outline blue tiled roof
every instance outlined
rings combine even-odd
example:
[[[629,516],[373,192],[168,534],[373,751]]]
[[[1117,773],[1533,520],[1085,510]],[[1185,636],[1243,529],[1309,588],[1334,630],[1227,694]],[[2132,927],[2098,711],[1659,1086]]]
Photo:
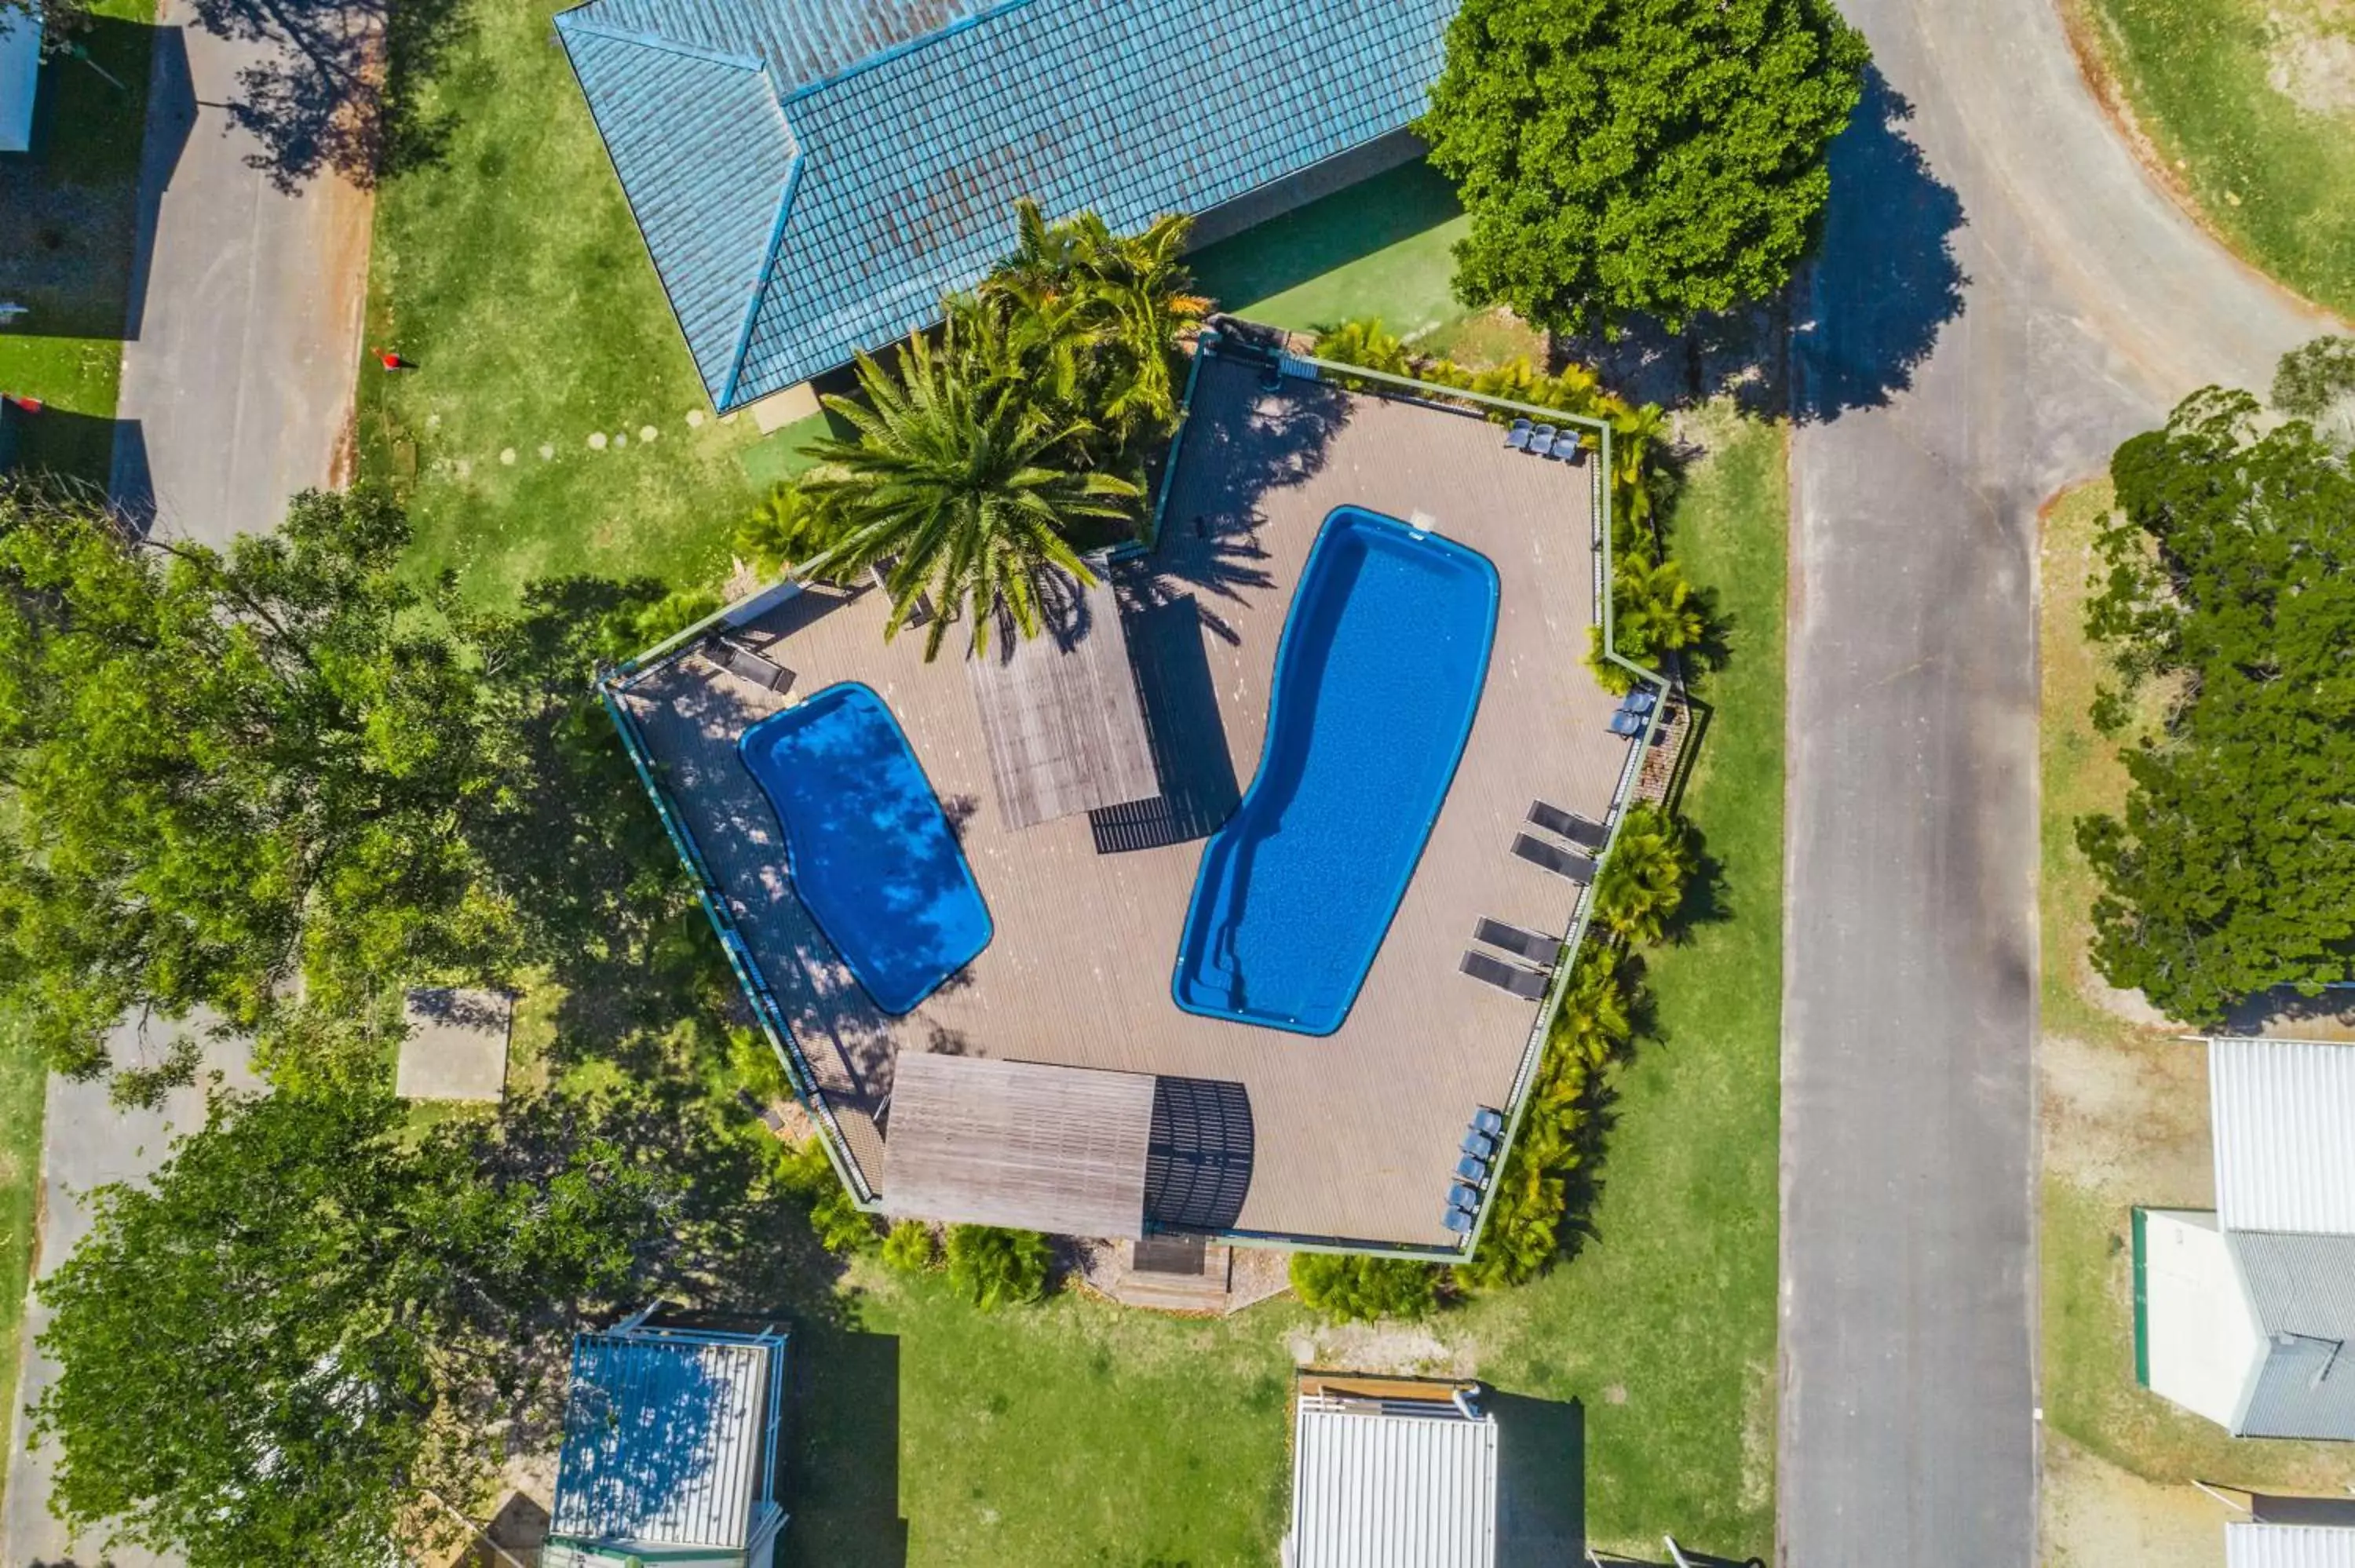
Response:
[[[1053,217],[1092,207],[1116,228],[1135,228],[1168,211],[1200,212],[1402,127],[1421,111],[1457,0],[589,0],[557,22],[708,388],[724,408],[796,383],[935,318],[941,294],[974,283],[1013,245],[1012,202],[1028,194]]]

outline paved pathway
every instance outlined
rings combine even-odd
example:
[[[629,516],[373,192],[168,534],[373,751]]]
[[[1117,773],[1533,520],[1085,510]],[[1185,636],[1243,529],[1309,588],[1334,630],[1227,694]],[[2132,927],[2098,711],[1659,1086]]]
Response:
[[[2006,1568],[2035,1558],[2036,1505],[2032,1057],[2037,1023],[2035,510],[2053,489],[2102,467],[2112,446],[2210,379],[2263,387],[2277,354],[2324,326],[2213,246],[2147,181],[2083,88],[2049,0],[1847,0],[1887,79],[1877,107],[1837,149],[1834,210],[1794,380],[1807,422],[1795,440],[1785,1087],[1780,1536],[1783,1560],[1797,1568],[1891,1563]]]
[[[208,1045],[198,1085],[175,1092],[159,1112],[121,1111],[110,1105],[104,1081],[79,1084],[52,1075],[47,1094],[41,1224],[35,1273],[46,1277],[89,1232],[91,1218],[83,1196],[98,1185],[142,1177],[163,1162],[174,1135],[202,1126],[207,1077],[217,1070],[231,1086],[253,1087],[241,1045]],[[74,1542],[46,1510],[52,1456],[26,1449],[27,1425],[21,1409],[13,1414],[14,1437],[8,1456],[5,1513],[0,1515],[0,1560],[10,1568],[100,1563],[94,1540]],[[21,1399],[29,1404],[56,1376],[56,1365],[33,1349],[33,1340],[50,1318],[36,1296],[27,1312]],[[167,1562],[143,1552],[117,1551],[104,1558],[117,1568],[159,1568]]]
[[[293,492],[330,482],[348,421],[364,304],[371,199],[330,168],[289,172],[282,143],[316,134],[311,126],[241,119],[233,106],[263,101],[250,72],[272,71],[282,81],[295,52],[275,38],[252,38],[236,4],[216,0],[203,19],[192,0],[162,0],[143,175],[148,261],[123,354],[112,491],[126,505],[151,509],[164,531],[210,542],[274,528]]]

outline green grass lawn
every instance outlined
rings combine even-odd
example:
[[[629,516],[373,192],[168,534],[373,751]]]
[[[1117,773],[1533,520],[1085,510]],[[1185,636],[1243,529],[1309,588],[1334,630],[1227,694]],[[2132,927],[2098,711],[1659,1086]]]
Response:
[[[2304,294],[2344,313],[2355,314],[2355,14],[2334,0],[2079,0],[2085,32],[2154,145],[2216,229],[2257,265]]]
[[[359,397],[362,471],[407,493],[422,570],[456,569],[467,593],[489,603],[508,599],[529,578],[559,573],[654,574],[678,585],[716,585],[727,570],[729,533],[770,482],[790,471],[809,429],[792,426],[764,442],[746,417],[715,418],[550,23],[556,0],[481,0],[461,11],[464,30],[444,46],[430,79],[416,85],[422,117],[450,128],[442,158],[389,178],[378,194],[368,344],[393,348],[417,368],[390,374],[364,362]]]
[[[0,392],[40,398],[47,411],[21,422],[17,458],[24,469],[49,471],[102,485],[108,477],[136,226],[137,180],[152,41],[153,0],[99,0],[84,43],[91,61],[52,58],[42,69],[43,125],[37,129],[37,154],[0,155],[0,299],[30,307],[16,326],[0,326]],[[109,83],[91,61],[123,84]]]
[[[15,1036],[14,1025],[0,1022],[6,1050],[0,1050],[0,1429],[13,1421],[19,1378],[22,1327],[28,1289],[41,1183],[41,1158],[47,1075],[41,1056]],[[0,1492],[5,1492],[5,1472],[0,1470]]]

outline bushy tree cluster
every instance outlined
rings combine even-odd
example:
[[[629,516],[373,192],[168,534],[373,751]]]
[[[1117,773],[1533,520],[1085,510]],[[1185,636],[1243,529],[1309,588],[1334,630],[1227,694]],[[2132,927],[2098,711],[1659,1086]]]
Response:
[[[2146,691],[2160,704],[2156,730],[2123,754],[2132,784],[2122,813],[2082,819],[2076,836],[2104,886],[2094,910],[2094,963],[2112,984],[2138,990],[2171,1017],[2213,1024],[2237,1002],[2269,987],[2292,986],[2310,995],[2355,969],[2355,480],[2344,457],[2301,421],[2261,432],[2260,408],[2247,394],[2208,388],[2185,400],[2162,429],[2130,439],[2112,460],[2118,509],[2098,541],[2105,566],[2087,607],[2087,633],[2106,649],[2118,681],[2096,699],[2095,723],[2115,733]]]
[[[1504,303],[1540,326],[1572,330],[1640,312],[1677,327],[1697,313],[1721,311],[1774,293],[1816,243],[1830,190],[1824,153],[1861,99],[1869,48],[1828,0],[1465,0],[1448,29],[1445,66],[1420,125],[1434,165],[1456,182],[1471,227],[1457,250],[1456,291],[1472,305]]]
[[[1442,1271],[1433,1266],[1403,1259],[1305,1252],[1293,1254],[1288,1272],[1295,1293],[1304,1304],[1337,1323],[1393,1318],[1412,1319],[1428,1316],[1438,1306]]]
[[[546,1441],[561,1409],[565,1344],[581,1317],[612,1309],[667,1238],[674,1187],[594,1135],[515,1141],[478,1122],[456,1122],[416,1137],[389,1093],[282,1090],[264,1098],[220,1097],[148,1184],[101,1189],[91,1234],[39,1288],[54,1315],[39,1343],[62,1369],[34,1408],[34,1433],[60,1446],[50,1505],[76,1530],[111,1531],[202,1568],[272,1563],[404,1562],[446,1515],[415,1505],[422,1492],[474,1506],[509,1454]]]
[[[984,1310],[1037,1302],[1045,1297],[1052,1268],[1052,1249],[1047,1237],[1036,1232],[974,1224],[959,1224],[949,1227],[943,1249],[948,1282],[959,1296]]]

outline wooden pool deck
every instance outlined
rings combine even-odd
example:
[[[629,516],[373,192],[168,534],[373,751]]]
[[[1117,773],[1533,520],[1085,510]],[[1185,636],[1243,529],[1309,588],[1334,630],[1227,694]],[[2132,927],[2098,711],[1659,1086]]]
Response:
[[[951,1052],[1240,1085],[1249,1106],[1250,1183],[1231,1226],[1239,1233],[1448,1245],[1442,1215],[1459,1140],[1479,1106],[1506,1107],[1539,1007],[1458,973],[1457,963],[1482,916],[1554,934],[1567,930],[1578,890],[1508,852],[1533,799],[1604,821],[1627,768],[1629,743],[1605,731],[1615,704],[1583,666],[1593,608],[1593,471],[1507,450],[1498,427],[1454,412],[1292,380],[1263,393],[1252,369],[1215,359],[1204,365],[1172,482],[1160,549],[1116,570],[1122,611],[1167,800],[1009,831],[999,815],[959,628],[934,665],[922,662],[921,632],[884,643],[882,596],[810,587],[740,633],[795,673],[789,690],[773,695],[692,654],[637,676],[620,692],[871,1184],[889,1194],[890,1168],[878,1123],[901,1051]],[[1231,809],[1259,761],[1276,650],[1295,586],[1321,522],[1343,503],[1432,522],[1436,530],[1487,555],[1502,578],[1498,629],[1481,705],[1453,788],[1364,988],[1338,1033],[1314,1039],[1188,1014],[1172,1002],[1169,982],[1204,838]],[[790,891],[774,814],[734,753],[735,737],[757,717],[843,679],[867,682],[891,705],[957,830],[996,926],[993,942],[966,970],[899,1020],[875,1011]]]

